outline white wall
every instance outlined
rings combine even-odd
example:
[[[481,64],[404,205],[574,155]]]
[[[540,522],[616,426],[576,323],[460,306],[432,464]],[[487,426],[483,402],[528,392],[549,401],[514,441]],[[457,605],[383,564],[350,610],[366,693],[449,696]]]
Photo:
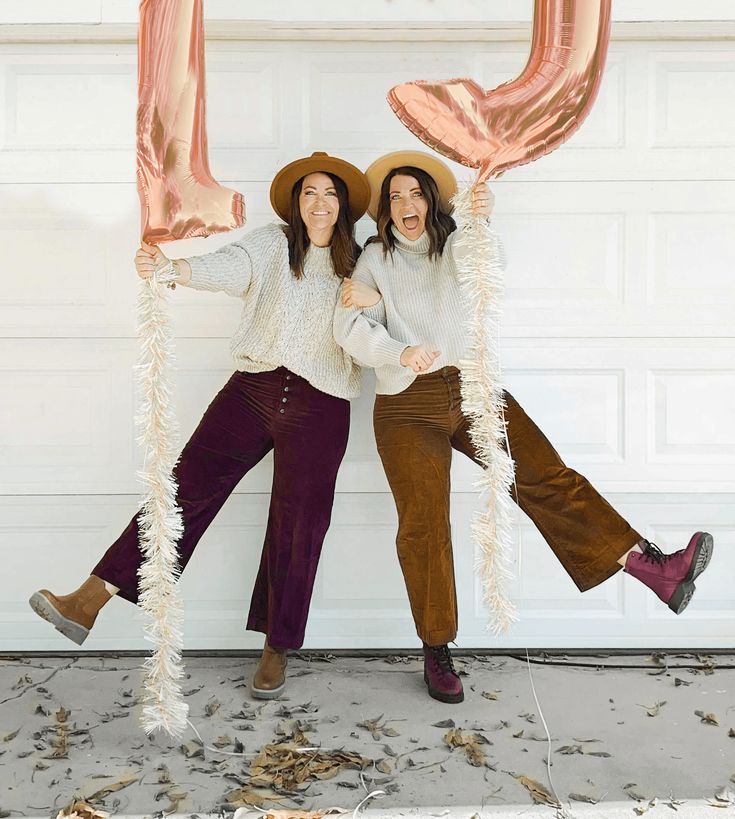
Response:
[[[678,548],[695,528],[706,527],[716,535],[716,561],[686,614],[677,619],[637,585],[619,576],[581,597],[528,521],[522,521],[523,570],[514,587],[523,619],[507,640],[490,638],[472,565],[469,519],[475,504],[472,466],[455,463],[453,521],[461,615],[460,646],[732,646],[735,615],[731,579],[735,571],[735,342],[732,335],[734,239],[735,50],[726,24],[709,26],[706,39],[635,38],[635,26],[614,40],[599,100],[584,128],[557,152],[498,181],[496,217],[510,254],[503,359],[510,387],[570,463],[585,472],[634,525],[667,549]],[[69,648],[27,609],[26,596],[41,584],[64,592],[76,584],[131,515],[136,502],[133,390],[135,277],[131,264],[139,226],[134,180],[135,47],[127,29],[118,37],[115,23],[133,20],[130,2],[38,3],[25,5],[22,22],[103,23],[82,42],[68,42],[65,26],[38,26],[38,42],[24,42],[23,25],[0,28],[0,385],[0,545],[5,561],[0,581],[0,650]],[[459,26],[466,41],[458,45],[438,26],[413,43],[400,42],[401,28],[387,27],[381,42],[355,28],[346,40],[316,39],[307,24],[302,37],[251,39],[243,26],[236,38],[208,42],[208,126],[212,169],[219,180],[245,193],[251,228],[270,220],[267,186],[276,169],[294,157],[322,148],[365,167],[379,152],[418,145],[383,101],[388,87],[406,79],[466,75],[490,87],[518,73],[529,50],[524,31],[484,29],[482,43],[471,41],[473,26]],[[370,423],[372,377],[366,376],[366,391],[353,408],[353,431],[314,599],[308,645],[327,647],[416,645],[394,550],[395,515],[376,453]],[[270,474],[266,463],[246,478],[205,537],[182,582],[187,608],[187,647],[255,647],[261,639],[241,631],[265,521]],[[178,336],[178,408],[186,436],[231,370],[226,338],[238,319],[238,305],[230,299],[179,289],[171,298]],[[132,607],[116,600],[85,648],[144,647]],[[375,3],[388,23],[449,7],[445,2]],[[671,21],[691,4],[616,2],[613,9],[637,19],[654,6]],[[208,19],[257,14],[255,3],[206,2]],[[456,19],[511,5],[522,22],[531,4],[495,4],[451,3]],[[202,252],[230,239],[217,237],[172,245],[173,255]],[[341,3],[314,3],[315,20],[336,20]],[[725,17],[724,3],[698,3],[702,16]],[[16,5],[0,6],[5,21]]]
[[[256,20],[291,21],[430,22],[448,23],[467,21],[478,21],[491,23],[531,21],[533,9],[533,0],[503,0],[497,3],[486,0],[373,0],[312,0],[306,3],[301,0],[204,0],[206,18],[212,20]],[[37,0],[20,3],[15,0],[0,0],[0,23],[104,23],[137,22],[138,3],[131,0]],[[612,4],[613,21],[734,20],[731,0],[626,0],[615,0]]]

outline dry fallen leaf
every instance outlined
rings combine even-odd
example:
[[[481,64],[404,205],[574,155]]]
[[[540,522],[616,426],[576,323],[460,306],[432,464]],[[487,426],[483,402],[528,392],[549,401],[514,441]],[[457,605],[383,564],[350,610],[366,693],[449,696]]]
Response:
[[[92,803],[103,799],[110,794],[121,790],[138,781],[139,777],[126,777],[115,783],[106,786],[85,798],[90,803]]]
[[[85,802],[76,801],[59,811],[56,819],[107,819],[110,815],[108,812],[97,810]]]
[[[278,794],[271,790],[260,789],[252,790],[246,787],[242,787],[227,793],[224,798],[225,803],[231,808],[236,808],[250,806],[259,808],[265,800],[280,804],[281,800]]]
[[[650,706],[639,704],[638,705],[646,710],[649,717],[653,717],[657,716],[660,712],[661,708],[665,705],[667,701],[657,701],[654,705]]]
[[[201,757],[199,758],[204,758],[204,748],[198,740],[192,740],[179,746],[180,749],[187,759]]]
[[[598,804],[601,797],[595,798],[584,794],[576,793],[569,793],[568,797],[570,800],[592,804]]]
[[[726,785],[715,792],[714,797],[718,802],[723,802],[729,805],[735,805],[735,791]]]
[[[562,807],[556,799],[542,784],[524,775],[517,775],[513,774],[514,778],[522,785],[526,788],[535,803],[542,804],[557,808]]]
[[[631,799],[638,801],[645,801],[649,799],[649,797],[644,795],[635,789],[639,786],[637,786],[637,783],[629,783],[624,785],[622,789]]]
[[[388,761],[384,759],[380,759],[375,765],[376,769],[381,773],[386,774],[392,774],[392,769]]]
[[[482,692],[482,696],[487,699],[492,701],[498,700],[500,695],[501,691],[494,691],[492,692],[486,691]]]
[[[701,722],[707,724],[719,726],[718,720],[715,714],[710,712],[706,713],[700,710],[695,710],[695,715],[699,717]]]
[[[477,734],[465,733],[458,729],[454,728],[448,731],[444,737],[445,744],[452,749],[461,747],[464,751],[470,764],[476,767],[484,765],[486,758],[485,754],[480,746],[487,743],[486,739]]]
[[[658,801],[656,797],[655,797],[646,804],[644,805],[638,805],[633,809],[636,814],[640,816],[644,814],[649,810],[654,807],[655,807]]]
[[[728,732],[728,737],[731,738],[735,738],[735,730],[734,728],[730,728]]]

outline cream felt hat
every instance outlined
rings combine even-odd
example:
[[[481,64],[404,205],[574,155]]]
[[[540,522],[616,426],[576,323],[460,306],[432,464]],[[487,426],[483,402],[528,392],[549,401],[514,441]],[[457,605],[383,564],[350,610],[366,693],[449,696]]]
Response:
[[[367,169],[365,174],[370,187],[370,198],[367,213],[376,221],[381,187],[386,176],[394,169],[405,166],[415,167],[428,173],[436,182],[439,192],[441,205],[449,213],[452,208],[450,200],[457,190],[457,182],[450,168],[442,161],[431,154],[418,151],[397,151],[382,156],[375,160]]]
[[[366,211],[370,195],[370,190],[364,174],[358,168],[344,160],[331,156],[324,152],[314,152],[311,156],[298,159],[290,163],[277,172],[270,187],[270,198],[273,209],[284,221],[288,221],[292,190],[297,181],[310,173],[321,172],[328,173],[338,177],[345,183],[348,191],[349,208],[354,221],[358,220]]]

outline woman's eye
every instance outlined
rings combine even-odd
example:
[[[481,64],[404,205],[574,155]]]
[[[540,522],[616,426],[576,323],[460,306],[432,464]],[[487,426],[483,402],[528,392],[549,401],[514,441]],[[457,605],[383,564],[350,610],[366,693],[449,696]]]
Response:
[[[327,196],[331,196],[333,197],[337,195],[336,192],[332,191],[326,193]]]
[[[423,197],[423,193],[419,191],[415,192],[414,193],[414,197],[418,198],[422,198]]]

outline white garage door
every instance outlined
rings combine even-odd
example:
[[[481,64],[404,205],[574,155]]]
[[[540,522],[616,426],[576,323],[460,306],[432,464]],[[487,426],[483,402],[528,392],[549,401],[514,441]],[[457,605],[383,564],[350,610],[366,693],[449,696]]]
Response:
[[[717,556],[688,611],[678,619],[642,588],[621,575],[581,596],[528,520],[521,519],[523,560],[513,589],[522,620],[505,640],[490,636],[473,567],[469,522],[475,502],[472,466],[458,460],[454,471],[453,524],[463,647],[526,646],[732,646],[735,633],[735,344],[732,331],[735,259],[735,47],[729,39],[668,39],[665,27],[641,40],[634,26],[617,32],[599,99],[585,126],[562,150],[497,182],[496,221],[510,256],[503,359],[509,387],[570,463],[586,474],[638,529],[667,550],[681,547],[693,529],[705,527],[715,535]],[[138,205],[133,181],[136,61],[132,30],[110,27],[86,42],[21,42],[6,33],[0,68],[0,245],[2,249],[0,449],[0,650],[68,650],[69,645],[30,612],[25,599],[40,585],[67,592],[77,584],[130,517],[136,503],[132,368],[136,354],[133,320],[136,281],[131,262],[137,239]],[[328,150],[364,167],[380,152],[418,146],[383,101],[389,86],[408,79],[470,76],[490,87],[516,74],[526,61],[526,30],[486,31],[429,29],[404,40],[390,28],[375,34],[310,32],[308,27],[266,37],[253,26],[219,26],[208,31],[208,125],[212,168],[219,181],[245,192],[251,229],[272,219],[266,191],[277,167],[312,150]],[[417,645],[394,549],[395,512],[375,450],[371,425],[372,375],[367,374],[363,397],[353,405],[353,430],[313,601],[308,647],[396,647]],[[187,648],[255,648],[262,638],[244,632],[245,615],[264,530],[272,465],[267,461],[244,480],[201,543],[183,579]],[[172,297],[178,340],[178,410],[185,437],[231,370],[227,340],[240,310],[229,298],[178,289]],[[84,648],[131,649],[145,646],[134,607],[114,600]],[[229,240],[221,237],[172,247],[174,255],[205,252]]]

